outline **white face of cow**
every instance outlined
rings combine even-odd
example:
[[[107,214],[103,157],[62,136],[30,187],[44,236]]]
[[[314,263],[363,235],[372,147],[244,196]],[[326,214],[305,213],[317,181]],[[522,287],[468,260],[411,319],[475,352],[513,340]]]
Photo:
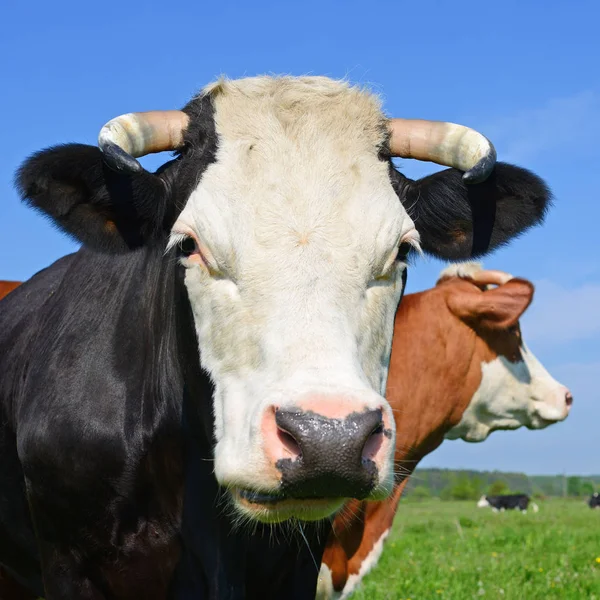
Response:
[[[215,471],[218,481],[231,490],[236,507],[253,518],[271,522],[295,516],[306,519],[322,518],[338,508],[344,499],[308,492],[304,501],[294,500],[294,492],[277,501],[282,482],[281,460],[291,464],[310,454],[308,445],[317,442],[307,432],[319,418],[343,421],[350,415],[381,411],[382,427],[376,426],[361,452],[378,467],[372,497],[385,496],[391,487],[394,438],[392,412],[384,397],[394,318],[402,290],[405,263],[395,258],[400,242],[419,243],[415,228],[391,186],[387,163],[378,159],[378,148],[384,141],[384,120],[375,98],[339,83],[317,78],[290,80],[259,78],[217,84],[212,90],[218,146],[216,161],[207,168],[173,228],[172,243],[182,234],[195,238],[199,252],[184,260],[185,282],[193,311],[203,365],[214,381]],[[300,411],[315,418],[309,423],[282,425],[280,413]]]
[[[513,430],[523,426],[532,429],[541,429],[556,422],[564,420],[568,415],[572,400],[569,390],[553,378],[523,342],[521,348],[521,360],[512,362],[502,355],[482,365],[482,380],[460,422],[445,437],[449,439],[462,439],[472,442],[484,441],[493,430]]]
[[[553,378],[524,343],[518,321],[533,299],[534,288],[531,283],[498,271],[485,272],[476,262],[451,267],[443,272],[442,276],[489,281],[490,276],[498,288],[488,284],[481,290],[474,285],[458,287],[449,304],[453,313],[463,319],[467,319],[479,342],[474,347],[472,361],[481,363],[481,380],[459,423],[446,434],[447,439],[462,439],[472,442],[484,441],[493,430],[510,430],[524,426],[530,429],[542,429],[567,417],[572,403],[572,397],[568,389]]]
[[[477,504],[477,505],[478,508],[482,508],[490,506],[489,501],[488,501],[486,496],[484,495],[482,495]]]

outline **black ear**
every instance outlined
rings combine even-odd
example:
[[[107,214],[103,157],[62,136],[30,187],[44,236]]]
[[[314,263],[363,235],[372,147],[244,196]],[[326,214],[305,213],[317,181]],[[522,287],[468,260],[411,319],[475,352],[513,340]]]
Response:
[[[104,164],[100,150],[96,147],[78,144],[68,144],[47,149],[33,155],[20,168],[16,176],[16,184],[22,198],[25,202],[49,216],[60,228],[86,245],[103,251],[118,252],[128,251],[162,237],[173,219],[168,169],[159,175],[143,171],[133,174],[122,174],[112,171]]]
[[[393,169],[392,180],[403,204],[413,220],[420,234],[423,251],[446,260],[460,260],[484,255],[505,244],[531,227],[542,222],[551,203],[551,193],[543,180],[527,170],[504,163],[498,163],[489,178],[480,184],[466,185],[462,180],[462,172],[455,169],[447,169],[416,181],[409,180]]]

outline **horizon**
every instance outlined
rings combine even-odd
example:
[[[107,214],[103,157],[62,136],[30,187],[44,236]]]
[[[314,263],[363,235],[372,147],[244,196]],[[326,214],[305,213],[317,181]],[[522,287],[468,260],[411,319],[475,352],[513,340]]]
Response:
[[[497,469],[487,469],[457,468],[439,467],[431,466],[423,467],[419,466],[415,469],[415,473],[421,470],[433,470],[448,471],[461,472],[465,471],[477,473],[497,473],[505,475],[524,475],[528,477],[561,477],[600,478],[600,473],[589,473],[585,474],[579,473],[555,473],[551,474],[541,473],[529,473],[522,471],[513,471]]]
[[[142,2],[84,5],[68,0],[56,6],[40,2],[5,7],[4,35],[0,37],[1,54],[12,57],[0,66],[5,92],[0,99],[0,109],[6,117],[0,156],[0,192],[3,199],[0,223],[0,279],[23,280],[79,246],[18,200],[13,184],[15,170],[31,153],[58,143],[77,142],[95,145],[100,127],[113,116],[132,111],[179,108],[199,89],[224,73],[232,78],[264,73],[323,74],[364,85],[383,96],[385,113],[400,117],[454,121],[478,129],[493,141],[500,160],[526,167],[546,179],[556,198],[545,222],[481,261],[486,268],[503,270],[535,282],[534,303],[521,320],[524,340],[555,379],[571,388],[575,400],[568,420],[541,431],[497,431],[481,444],[447,441],[418,467],[550,474],[600,472],[597,449],[600,400],[596,380],[600,371],[600,239],[596,230],[600,217],[600,185],[595,174],[600,122],[600,46],[596,29],[600,5],[587,0],[566,6],[556,0],[545,3],[543,9],[511,0],[499,7],[466,0],[457,8],[437,2],[402,6],[389,0],[366,5],[353,0],[323,4],[309,0],[300,7],[263,0],[248,6],[173,4],[159,14]],[[425,257],[410,266],[406,294],[432,287],[445,263]],[[404,175],[414,178],[439,170],[434,164],[403,160],[398,162]],[[141,159],[146,168],[155,168],[165,160],[165,153]]]

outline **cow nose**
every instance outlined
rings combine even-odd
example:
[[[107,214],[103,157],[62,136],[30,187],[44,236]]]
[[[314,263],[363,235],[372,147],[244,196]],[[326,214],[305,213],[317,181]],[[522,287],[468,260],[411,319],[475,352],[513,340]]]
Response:
[[[385,429],[382,409],[377,409],[351,413],[342,418],[332,418],[310,410],[296,409],[273,409],[267,413],[267,422],[263,424],[263,433],[271,433],[267,438],[267,454],[281,473],[281,490],[285,495],[297,498],[365,498],[371,493],[378,480],[377,460],[381,452],[385,437],[391,437],[391,432]]]
[[[568,390],[567,389],[565,396],[565,401],[566,405],[570,410],[570,408],[573,403],[573,398],[572,393]]]

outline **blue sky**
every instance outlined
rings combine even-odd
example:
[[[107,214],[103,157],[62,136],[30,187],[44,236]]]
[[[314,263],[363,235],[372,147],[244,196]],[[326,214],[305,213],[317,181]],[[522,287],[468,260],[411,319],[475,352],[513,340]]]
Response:
[[[597,28],[600,6],[596,1],[496,2],[396,1],[212,2],[136,2],[35,2],[3,5],[0,23],[0,112],[3,116],[0,160],[0,279],[24,279],[77,246],[55,230],[48,222],[19,203],[12,184],[15,168],[32,152],[52,144],[73,141],[94,144],[101,125],[115,115],[131,111],[178,108],[196,91],[221,74],[236,77],[267,73],[315,74],[349,78],[382,94],[389,115],[461,122],[479,129],[495,142],[500,159],[526,166],[547,179],[557,200],[545,224],[488,258],[484,265],[528,278],[537,284],[536,299],[523,321],[524,338],[553,375],[571,388],[576,401],[569,420],[542,432],[498,432],[482,445],[448,441],[422,465],[518,470],[534,473],[600,473],[598,449],[600,402],[597,379],[600,374],[600,190],[597,165],[600,130],[600,46]],[[414,266],[409,275],[408,292],[432,286],[443,264],[427,258]],[[435,169],[431,165],[404,160],[401,167],[408,176],[421,176]],[[159,165],[161,156],[143,160],[148,168]]]

